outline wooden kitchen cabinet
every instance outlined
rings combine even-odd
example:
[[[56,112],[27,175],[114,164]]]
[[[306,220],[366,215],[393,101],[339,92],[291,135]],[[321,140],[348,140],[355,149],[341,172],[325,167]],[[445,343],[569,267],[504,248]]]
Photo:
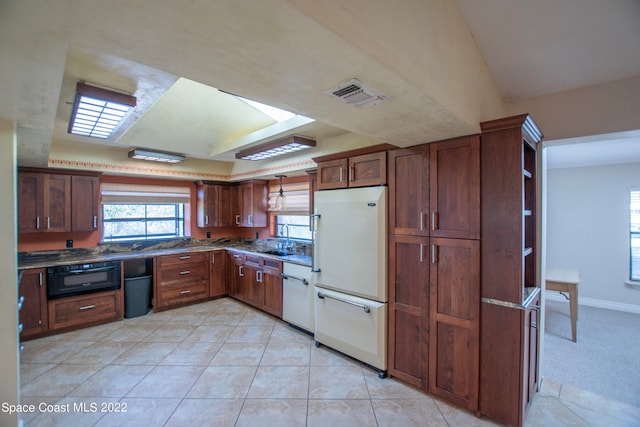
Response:
[[[480,239],[480,164],[479,137],[474,135],[397,150],[389,151],[389,234],[395,234],[472,239]]]
[[[20,335],[20,339],[23,340],[47,332],[48,328],[48,318],[46,288],[46,270],[45,268],[23,270],[23,275],[19,287],[19,298],[22,302],[21,308],[19,312],[19,322],[23,325],[23,329]]]
[[[66,232],[71,231],[71,176],[61,174],[50,174],[35,172],[18,172],[18,233],[43,232]]]
[[[122,293],[122,289],[113,291],[101,292],[51,300],[48,303],[48,321],[50,330],[54,330],[82,326],[123,319],[124,307]]]
[[[389,374],[424,390],[428,390],[429,327],[429,239],[424,237],[392,235],[389,239],[389,315],[388,326],[389,332],[388,369]]]
[[[226,262],[227,258],[225,250],[217,250],[209,252],[210,262],[210,270],[209,275],[210,283],[209,296],[212,297],[224,296],[226,293]]]
[[[98,220],[100,208],[99,203],[99,180],[97,176],[72,175],[71,180],[71,227],[72,231],[94,231],[98,230]]]
[[[227,294],[261,310],[282,318],[282,261],[264,257],[259,255],[241,252],[229,251],[229,259],[233,264],[233,268],[227,270],[233,282],[228,284]]]
[[[282,317],[282,304],[283,298],[282,275],[283,266],[281,261],[263,258],[262,263],[262,273],[261,277],[263,294],[263,299],[262,310],[280,318]]]
[[[383,185],[387,183],[386,168],[386,151],[381,151],[372,153],[363,154],[340,159],[330,160],[319,162],[317,170],[318,190]]]
[[[166,309],[173,305],[207,299],[209,295],[210,283],[209,276],[210,266],[208,252],[193,252],[174,255],[159,256],[154,263],[154,290],[155,300],[154,309]]]
[[[267,181],[255,180],[245,182],[233,187],[232,194],[232,202],[234,225],[242,227],[266,227],[268,215],[268,190]]]
[[[538,178],[537,145],[543,136],[531,117],[526,114],[481,123],[482,135],[481,149],[482,153],[482,304],[480,388],[479,412],[501,423],[516,426],[524,425],[528,408],[537,389],[538,379],[537,363],[539,342],[538,319],[540,283],[540,262],[537,247],[538,208],[536,198],[540,185]]]
[[[234,225],[232,194],[233,188],[226,184],[217,184],[197,182],[196,192],[197,200],[196,206],[197,220],[197,226],[201,228],[216,227],[226,227]]]
[[[537,390],[539,337],[538,324],[539,302],[539,291],[535,295],[523,308],[515,308],[494,304],[482,303],[481,368],[480,397],[480,413],[506,425],[523,426],[532,400]]]
[[[429,221],[430,217],[429,200],[430,196],[429,175],[429,162],[430,144],[425,144],[405,149],[391,150],[388,154],[389,186],[389,234],[405,235],[428,236],[430,225]]]
[[[389,329],[389,373],[424,390],[432,392],[460,406],[473,410],[477,407],[480,283],[479,247],[480,175],[479,136],[469,136],[401,149],[391,150],[388,154],[389,186]]]
[[[480,242],[475,240],[459,239],[430,238],[430,327],[429,331],[430,345],[429,365],[430,387],[431,392],[471,411],[476,411],[478,403],[480,296],[479,278],[480,272]]]
[[[430,226],[430,236],[437,237],[468,239],[480,239],[480,139],[477,134],[430,144],[430,175],[429,184],[431,189],[429,206],[431,211],[429,222]]]

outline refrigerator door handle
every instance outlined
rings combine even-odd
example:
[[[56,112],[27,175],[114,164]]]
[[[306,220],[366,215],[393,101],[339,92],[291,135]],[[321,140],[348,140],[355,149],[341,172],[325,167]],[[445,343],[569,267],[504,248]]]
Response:
[[[315,273],[319,273],[321,271],[320,269],[316,267],[315,258],[317,253],[316,246],[316,240],[314,237],[312,244],[313,249],[312,260],[311,272]],[[320,217],[321,219],[321,214],[312,214],[310,215],[311,229],[314,233],[317,227],[317,222]]]
[[[317,295],[319,299],[329,298],[338,301],[352,305],[363,309],[365,313],[370,313],[370,308],[366,304],[362,304],[344,299],[336,297],[331,295],[325,294],[321,292],[317,292]]]

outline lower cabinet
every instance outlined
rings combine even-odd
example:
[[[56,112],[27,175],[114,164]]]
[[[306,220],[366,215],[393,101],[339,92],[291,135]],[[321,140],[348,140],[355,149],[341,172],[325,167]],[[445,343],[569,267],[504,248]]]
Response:
[[[155,298],[154,305],[155,309],[169,308],[170,306],[207,299],[210,291],[210,267],[209,254],[205,252],[194,252],[174,255],[158,256],[154,265],[154,294]]]
[[[479,332],[480,291],[479,278],[479,241],[473,240],[391,235],[389,242],[389,374],[472,411],[477,410],[478,400]]]
[[[225,250],[216,250],[209,253],[210,264],[209,279],[210,288],[209,289],[209,296],[212,297],[224,296],[226,293],[225,281],[226,283],[226,259],[227,259]]]
[[[23,328],[20,336],[21,340],[42,334],[48,331],[47,299],[46,298],[46,270],[43,268],[23,270],[23,274],[19,287],[19,299],[21,302],[21,308],[19,312],[19,321]]]
[[[429,300],[429,239],[424,237],[404,236],[389,236],[389,318],[388,323],[389,335],[388,358],[388,370],[389,374],[424,390],[428,390]]]
[[[510,307],[486,302],[482,303],[482,330],[480,375],[481,373],[479,412],[503,424],[518,426],[523,425],[532,399],[537,389],[538,377],[537,358],[539,342],[538,320],[540,296],[538,292],[524,307]]]
[[[429,391],[471,411],[476,411],[478,407],[480,297],[480,242],[476,240],[437,238],[431,238],[430,243],[430,324],[429,333],[430,345],[429,364]]]
[[[229,251],[228,260],[230,265],[227,269],[227,294],[254,307],[278,317],[282,318],[282,261],[262,257],[258,255],[239,252]]]
[[[49,329],[53,330],[87,325],[93,323],[118,320],[123,319],[123,311],[122,288],[120,290],[101,292],[72,297],[50,300],[48,303],[48,317]]]

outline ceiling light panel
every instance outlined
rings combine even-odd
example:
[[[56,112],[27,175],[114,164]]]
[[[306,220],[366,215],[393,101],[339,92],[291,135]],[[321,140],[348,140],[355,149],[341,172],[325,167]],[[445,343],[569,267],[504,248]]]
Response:
[[[76,89],[76,96],[69,125],[68,132],[72,134],[100,138],[104,139],[109,138],[113,132],[120,124],[129,111],[136,105],[136,98],[132,96],[89,85],[79,82]]]
[[[128,157],[133,159],[142,160],[154,161],[168,163],[177,163],[181,162],[185,160],[185,156],[171,153],[153,151],[137,149],[131,149],[128,153]]]
[[[294,136],[262,145],[238,152],[235,157],[238,159],[256,161],[303,150],[308,148],[315,147],[316,143],[314,140],[298,136]]]

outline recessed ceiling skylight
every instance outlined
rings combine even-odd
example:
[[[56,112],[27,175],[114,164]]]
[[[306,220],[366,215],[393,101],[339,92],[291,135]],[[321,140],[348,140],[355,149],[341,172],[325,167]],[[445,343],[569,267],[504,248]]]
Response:
[[[236,97],[243,101],[279,122],[285,121],[295,116],[296,114],[271,106],[238,96]]]

